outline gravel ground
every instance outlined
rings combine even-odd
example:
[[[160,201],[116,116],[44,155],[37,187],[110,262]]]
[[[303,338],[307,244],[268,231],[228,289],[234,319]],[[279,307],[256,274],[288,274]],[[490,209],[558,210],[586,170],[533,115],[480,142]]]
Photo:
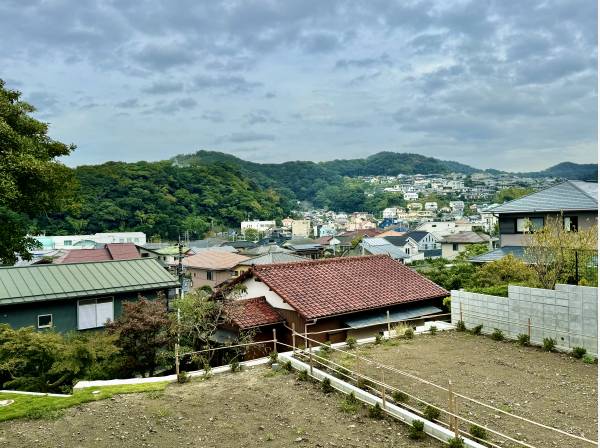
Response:
[[[358,415],[345,413],[340,410],[341,394],[323,394],[315,384],[297,381],[294,374],[274,374],[266,368],[260,367],[239,373],[216,375],[208,380],[169,386],[164,393],[128,394],[66,410],[61,417],[50,421],[32,421],[22,420],[0,423],[0,447],[170,447],[192,446],[197,447],[323,447],[438,447],[442,444],[430,438],[415,443],[407,437],[407,426],[392,420],[374,420],[367,417],[363,408]]]
[[[394,341],[393,345],[372,346],[360,348],[359,352],[364,356],[444,386],[451,380],[455,391],[501,409],[574,434],[597,441],[597,413],[597,365],[589,365],[566,354],[543,352],[540,348],[518,346],[515,342],[498,342],[486,337],[456,332],[441,332],[436,335],[420,335],[411,340]],[[460,415],[538,447],[592,447],[589,443],[580,442],[562,435],[521,422],[459,399],[458,403]],[[447,393],[397,374],[385,372],[385,382],[427,401],[447,407]],[[381,370],[361,362],[358,369],[374,378],[381,379]],[[347,367],[355,369],[357,364],[347,355],[334,355],[335,359],[342,360]],[[463,423],[462,428],[468,430],[468,425]],[[502,446],[519,446],[509,443]]]

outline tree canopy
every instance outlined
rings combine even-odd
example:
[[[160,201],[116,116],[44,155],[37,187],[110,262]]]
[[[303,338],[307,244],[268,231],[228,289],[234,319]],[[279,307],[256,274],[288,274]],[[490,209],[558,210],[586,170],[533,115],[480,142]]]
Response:
[[[74,179],[70,169],[59,162],[56,158],[70,154],[75,147],[52,139],[48,135],[48,125],[30,116],[36,110],[33,106],[20,100],[21,93],[14,90],[6,89],[4,81],[0,79],[0,223],[0,264],[13,264],[16,260],[16,253],[25,259],[30,259],[30,251],[36,247],[35,239],[27,237],[30,218],[64,208],[71,196],[74,186]]]

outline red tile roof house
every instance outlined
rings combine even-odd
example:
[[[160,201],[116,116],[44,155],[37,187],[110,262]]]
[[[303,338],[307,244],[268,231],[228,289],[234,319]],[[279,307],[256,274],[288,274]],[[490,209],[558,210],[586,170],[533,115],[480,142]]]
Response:
[[[288,327],[295,326],[297,332],[321,332],[313,337],[319,341],[343,342],[348,336],[361,337],[371,336],[387,328],[387,311],[389,311],[391,324],[411,318],[418,318],[440,313],[443,298],[450,294],[446,290],[399,262],[386,255],[376,255],[325,259],[293,263],[256,266],[229,283],[220,290],[221,296],[227,297],[229,287],[241,283],[246,290],[239,298],[265,297],[266,302],[284,318]],[[292,343],[289,330],[281,337],[285,343]]]
[[[74,263],[92,262],[116,260],[122,260],[139,259],[141,257],[134,243],[107,243],[102,248],[88,249],[77,249],[66,251],[66,254],[61,257],[54,260],[53,263],[57,264]]]
[[[284,325],[285,321],[283,317],[279,314],[277,310],[270,306],[264,297],[255,297],[255,298],[236,300],[227,302],[224,307],[224,313],[226,317],[225,322],[219,326],[220,334],[221,338],[225,338],[229,341],[237,340],[241,332],[251,332],[253,342],[268,341],[273,339],[273,328],[279,335],[283,335],[285,331]],[[265,356],[272,350],[273,344],[268,343],[249,347],[244,358],[248,359],[252,359]],[[287,351],[287,347],[279,346],[276,351]]]

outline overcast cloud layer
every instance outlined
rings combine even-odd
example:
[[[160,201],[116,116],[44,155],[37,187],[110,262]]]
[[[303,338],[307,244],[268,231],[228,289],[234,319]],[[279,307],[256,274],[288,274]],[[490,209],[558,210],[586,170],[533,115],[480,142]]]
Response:
[[[258,162],[364,157],[382,150],[419,153],[478,166],[521,171],[545,168],[560,161],[597,162],[597,6],[594,0],[534,1],[344,1],[322,0],[243,1],[192,0],[184,1],[5,0],[0,3],[0,76],[38,108],[37,116],[51,124],[51,136],[79,147],[65,162],[75,165],[114,160],[157,160],[202,149],[221,150]]]

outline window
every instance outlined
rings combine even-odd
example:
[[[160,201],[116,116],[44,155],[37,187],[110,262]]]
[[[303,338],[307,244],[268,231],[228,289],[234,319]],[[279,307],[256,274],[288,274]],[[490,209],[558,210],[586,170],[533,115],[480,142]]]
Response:
[[[78,329],[81,330],[92,328],[103,327],[109,319],[111,322],[114,318],[114,304],[112,298],[104,298],[100,299],[87,299],[78,301]]]
[[[64,240],[64,241],[63,245],[66,246],[71,246],[72,244],[72,240]]]
[[[457,243],[453,243],[452,246],[452,250],[455,251],[459,251],[459,244]]]
[[[544,218],[516,218],[516,233],[522,233],[532,231],[542,228],[544,225]]]
[[[48,328],[52,327],[53,323],[52,314],[48,314],[44,315],[38,315],[37,318],[38,321],[37,326],[39,328]]]
[[[563,219],[564,223],[564,227],[566,231],[571,232],[577,232],[578,230],[578,217],[576,216],[565,216]]]
[[[406,247],[405,249],[405,253],[408,255],[410,255],[410,247]]]
[[[139,238],[135,238],[132,240],[136,243],[139,243]]]
[[[213,271],[207,271],[206,274],[206,278],[207,280],[211,280],[212,282],[213,278]]]

